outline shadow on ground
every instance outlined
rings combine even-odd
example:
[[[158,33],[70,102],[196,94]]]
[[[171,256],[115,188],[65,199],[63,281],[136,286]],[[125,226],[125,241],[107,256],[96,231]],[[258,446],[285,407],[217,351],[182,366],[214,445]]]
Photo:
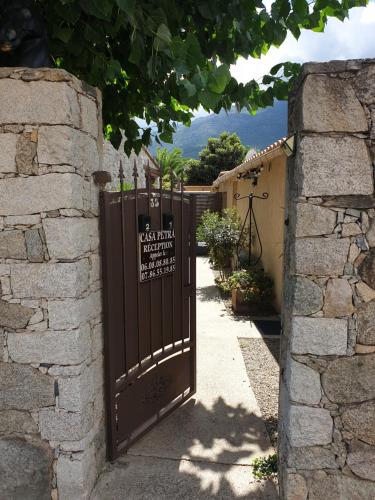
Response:
[[[130,448],[129,452],[107,468],[101,476],[91,500],[230,500],[235,499],[274,500],[278,498],[276,486],[272,481],[257,482],[252,475],[251,461],[256,457],[273,453],[267,431],[248,379],[238,341],[241,332],[248,333],[250,325],[248,321],[234,323],[227,311],[214,284],[214,275],[206,258],[199,258],[197,264],[197,392],[192,398],[161,422]]]
[[[262,336],[279,336],[281,333],[281,321],[277,320],[270,320],[266,319],[264,320],[260,320],[254,319],[252,321],[259,332]]]
[[[197,289],[197,299],[201,301],[202,302],[210,302],[212,301],[220,303],[221,302],[221,298],[219,294],[216,285],[211,285],[209,286],[201,287]]]
[[[147,436],[130,449],[128,454],[120,458],[103,473],[93,495],[91,500],[131,500],[220,499],[224,500],[236,499],[273,500],[278,498],[275,485],[272,481],[255,481],[251,474],[250,464],[252,459],[269,451],[269,443],[264,434],[264,424],[259,416],[250,413],[241,405],[232,406],[219,397],[212,404],[205,406],[194,399],[189,400],[184,406],[165,420]]]

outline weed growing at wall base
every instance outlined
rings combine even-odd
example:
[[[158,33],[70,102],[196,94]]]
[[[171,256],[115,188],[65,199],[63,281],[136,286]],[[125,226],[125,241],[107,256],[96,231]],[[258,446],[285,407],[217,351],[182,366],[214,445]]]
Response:
[[[270,479],[268,478],[276,477],[278,469],[278,463],[277,454],[273,454],[266,457],[255,458],[252,462],[253,472],[254,477],[258,479]]]

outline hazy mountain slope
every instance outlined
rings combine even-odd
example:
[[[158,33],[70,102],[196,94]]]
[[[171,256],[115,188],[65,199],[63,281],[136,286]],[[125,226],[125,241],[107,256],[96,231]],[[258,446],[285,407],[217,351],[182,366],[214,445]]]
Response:
[[[261,149],[286,135],[287,131],[287,102],[276,102],[275,106],[259,110],[255,116],[250,115],[247,111],[238,112],[234,110],[227,114],[222,110],[218,115],[214,114],[196,118],[190,127],[186,127],[179,125],[177,131],[174,135],[174,141],[172,145],[165,145],[170,149],[177,147],[181,148],[185,157],[197,158],[199,153],[205,146],[209,137],[218,136],[222,131],[236,132],[245,146]],[[157,150],[155,146],[150,149],[153,153]]]

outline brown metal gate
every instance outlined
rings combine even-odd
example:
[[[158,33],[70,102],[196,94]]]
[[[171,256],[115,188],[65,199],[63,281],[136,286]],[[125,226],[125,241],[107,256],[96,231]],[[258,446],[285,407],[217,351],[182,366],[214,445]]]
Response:
[[[196,362],[195,337],[196,332],[195,233],[195,201],[182,190],[178,192],[172,190],[163,190],[161,181],[160,188],[153,189],[148,175],[147,189],[137,189],[137,170],[134,166],[135,189],[130,191],[101,193],[102,259],[104,285],[105,351],[108,440],[108,450],[111,461],[123,452],[138,438],[195,392],[196,382]],[[120,185],[123,186],[123,172],[120,168]]]

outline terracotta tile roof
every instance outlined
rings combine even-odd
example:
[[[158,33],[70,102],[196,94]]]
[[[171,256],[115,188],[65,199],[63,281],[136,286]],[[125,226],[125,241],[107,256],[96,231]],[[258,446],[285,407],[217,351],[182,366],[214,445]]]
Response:
[[[261,161],[265,160],[270,156],[274,157],[276,153],[280,154],[284,154],[282,147],[288,137],[284,137],[276,141],[261,151],[255,154],[233,169],[229,171],[224,171],[220,173],[217,179],[213,182],[212,187],[213,190],[217,189],[221,183],[225,182],[231,178],[236,177],[241,173],[251,170],[259,165]]]

